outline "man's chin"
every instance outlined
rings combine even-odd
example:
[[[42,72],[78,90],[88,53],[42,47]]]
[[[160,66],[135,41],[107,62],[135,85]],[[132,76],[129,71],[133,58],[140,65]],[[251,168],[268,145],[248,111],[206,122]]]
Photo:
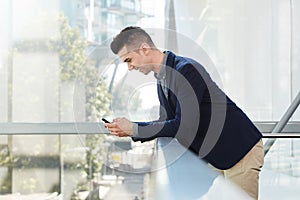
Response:
[[[143,71],[139,71],[145,75],[147,75],[151,72],[149,71],[145,71],[147,72]]]
[[[141,72],[145,75],[147,75],[151,72],[149,71],[147,72]]]

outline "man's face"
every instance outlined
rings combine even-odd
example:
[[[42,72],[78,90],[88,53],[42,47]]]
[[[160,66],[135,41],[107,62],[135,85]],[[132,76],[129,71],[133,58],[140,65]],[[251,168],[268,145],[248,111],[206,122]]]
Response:
[[[152,67],[149,63],[149,57],[147,56],[148,54],[144,51],[147,51],[147,48],[146,50],[144,49],[128,50],[125,45],[123,48],[122,47],[118,53],[119,58],[120,57],[123,62],[127,63],[129,72],[130,71],[134,69],[137,70],[146,75],[150,73],[152,71]]]

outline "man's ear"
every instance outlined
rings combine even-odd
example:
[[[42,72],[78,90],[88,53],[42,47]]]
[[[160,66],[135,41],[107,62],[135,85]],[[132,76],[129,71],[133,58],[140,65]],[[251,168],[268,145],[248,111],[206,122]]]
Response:
[[[140,47],[140,49],[144,55],[148,55],[151,49],[152,48],[148,45],[150,44],[144,43],[142,43]]]

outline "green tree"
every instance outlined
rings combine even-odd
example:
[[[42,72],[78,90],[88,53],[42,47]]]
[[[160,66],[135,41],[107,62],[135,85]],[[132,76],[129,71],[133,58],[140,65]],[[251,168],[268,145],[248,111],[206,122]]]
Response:
[[[58,52],[60,64],[59,68],[60,70],[60,78],[61,82],[68,81],[72,81],[79,82],[84,85],[86,100],[86,113],[87,121],[97,121],[101,116],[109,114],[109,104],[111,98],[104,80],[100,77],[97,69],[90,63],[85,51],[88,44],[80,36],[79,30],[70,26],[67,19],[64,15],[60,15],[58,20],[60,25],[59,29],[60,31],[60,37],[50,40],[49,44],[49,48],[54,51]],[[86,136],[86,145],[89,149],[86,153],[86,159],[85,163],[81,163],[81,165],[84,169],[88,182],[92,181],[95,175],[100,172],[102,164],[101,157],[105,149],[101,148],[103,141],[103,135],[98,134]]]
[[[110,94],[108,92],[108,88],[104,81],[98,74],[98,70],[88,62],[88,57],[84,53],[87,46],[87,42],[83,40],[80,36],[79,30],[71,27],[68,22],[68,19],[63,15],[59,15],[60,31],[60,38],[52,39],[49,44],[50,49],[57,51],[59,55],[60,67],[60,77],[61,81],[77,81],[82,83],[85,85],[86,99],[86,115],[89,121],[94,121],[99,119],[100,117],[109,113]]]

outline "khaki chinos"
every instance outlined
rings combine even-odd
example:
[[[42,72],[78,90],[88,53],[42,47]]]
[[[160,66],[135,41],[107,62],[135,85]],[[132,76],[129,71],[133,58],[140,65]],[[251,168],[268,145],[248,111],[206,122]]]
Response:
[[[263,165],[264,161],[264,156],[263,143],[261,139],[259,141],[239,162],[229,169],[225,170],[221,170],[217,169],[215,170],[221,173],[225,176],[225,179],[229,180],[237,185],[241,188],[248,193],[248,195],[254,199],[258,199],[258,195],[259,187],[258,185],[259,181],[259,174]]]

